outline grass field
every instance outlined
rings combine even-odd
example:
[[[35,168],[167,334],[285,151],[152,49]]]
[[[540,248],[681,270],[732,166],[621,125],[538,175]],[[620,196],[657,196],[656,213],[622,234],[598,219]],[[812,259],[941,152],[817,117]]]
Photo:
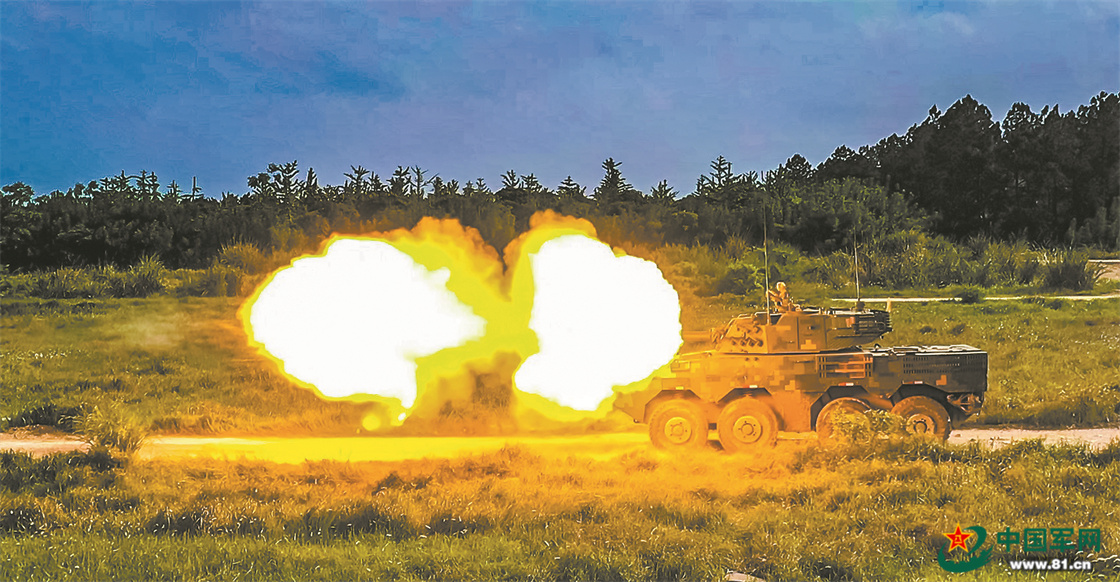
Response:
[[[1094,561],[1093,580],[1120,578],[1116,547],[1120,540],[1120,442],[1100,451],[1028,441],[996,451],[917,440],[884,440],[869,446],[827,449],[791,442],[763,455],[733,456],[714,451],[678,457],[647,449],[608,459],[539,455],[522,447],[454,460],[379,463],[315,462],[289,466],[247,461],[119,461],[104,453],[58,455],[37,460],[11,453],[0,454],[0,567],[6,580],[58,579],[229,580],[244,579],[361,580],[721,580],[729,569],[768,580],[961,580],[940,568],[936,555],[955,526],[979,525],[993,533],[1009,529],[1069,527],[1102,531],[1101,551],[1038,554],[1045,559],[1061,556]],[[996,549],[991,563],[965,576],[971,580],[1038,579],[1009,571],[1006,561],[1022,552]],[[1050,574],[1048,580],[1090,579],[1084,572]]]
[[[1011,572],[1007,561],[1020,555],[994,546],[996,532],[1029,528],[1100,529],[1102,551],[1030,555],[1091,560],[1093,572],[1049,573],[1046,580],[1120,580],[1120,442],[1100,451],[1028,441],[996,451],[891,437],[860,447],[821,448],[810,442],[786,442],[766,454],[731,456],[712,450],[681,458],[648,449],[612,456],[582,456],[521,447],[445,460],[349,463],[320,460],[291,466],[255,461],[143,459],[105,448],[38,458],[0,452],[0,578],[13,580],[468,579],[545,580],[721,580],[729,569],[767,580],[1033,580],[1040,575]],[[164,433],[355,435],[369,405],[321,400],[289,382],[249,349],[235,317],[237,299],[161,298],[76,300],[13,299],[2,302],[0,415],[3,425],[53,424],[121,449],[130,449],[127,428]],[[1008,302],[896,304],[886,345],[969,343],[990,352],[989,398],[975,424],[1014,423],[1037,426],[1096,426],[1117,421],[1120,400],[1120,300],[1081,302],[1040,299]],[[965,575],[943,571],[936,558],[955,525],[986,527],[994,553],[991,563]],[[754,307],[730,295],[718,300],[685,301],[685,328],[704,329]]]
[[[133,421],[154,432],[352,435],[358,433],[369,404],[324,401],[291,383],[248,348],[235,314],[239,302],[233,298],[166,298],[79,300],[14,299],[3,302],[0,373],[4,398],[0,403],[0,425],[58,424],[60,416],[84,414],[96,408]],[[1032,426],[1095,426],[1120,420],[1120,300],[1076,301],[1037,299],[1007,302],[895,304],[892,315],[894,331],[882,340],[883,345],[970,344],[990,352],[989,394],[983,411],[972,423],[1014,423]],[[721,324],[734,314],[755,309],[732,295],[721,300],[685,303],[684,328],[703,329]]]
[[[235,314],[240,300],[221,298],[161,298],[82,301],[78,300],[7,300],[3,306],[2,370],[4,399],[0,416],[17,425],[63,411],[88,410],[94,407],[113,408],[154,431],[179,432],[281,431],[285,433],[354,434],[362,418],[365,405],[325,401],[289,382],[249,348]]]

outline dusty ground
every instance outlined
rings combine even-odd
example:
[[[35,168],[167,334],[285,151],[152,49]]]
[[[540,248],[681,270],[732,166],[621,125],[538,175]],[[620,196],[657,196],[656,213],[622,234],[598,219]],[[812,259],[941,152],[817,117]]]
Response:
[[[955,302],[960,300],[955,297],[898,297],[870,298],[866,297],[858,300],[867,303],[918,303],[941,302]],[[1047,299],[1058,299],[1074,301],[1085,301],[1115,299],[1120,298],[1120,292],[1100,295],[1087,295],[1043,296]],[[1029,296],[992,296],[982,298],[986,301],[1008,301],[1025,299]],[[857,298],[840,298],[835,300],[852,303],[856,302]],[[1120,264],[1116,268],[1120,271]]]
[[[1120,260],[1095,260],[1090,262],[1095,263],[1101,266],[1103,270],[1101,277],[1104,280],[1120,280]]]
[[[287,438],[267,437],[253,438],[154,436],[148,439],[138,453],[141,459],[201,457],[268,460],[287,463],[298,463],[309,460],[376,461],[395,461],[424,458],[444,458],[495,451],[508,444],[519,444],[544,454],[570,454],[594,457],[608,457],[650,445],[644,433],[620,433],[569,437],[380,438],[375,437],[329,438]],[[1093,448],[1101,448],[1120,438],[1120,428],[1033,430],[1009,428],[978,428],[953,431],[949,439],[953,445],[974,441],[997,448],[1016,441],[1039,438],[1048,443],[1084,443]],[[37,455],[85,449],[89,446],[79,438],[55,433],[22,431],[0,434],[0,451],[13,450]],[[795,435],[783,435],[791,439],[813,439],[813,434]]]
[[[31,428],[17,428],[5,433],[0,433],[0,451],[13,450],[19,452],[26,452],[36,455],[44,455],[52,453],[86,449],[88,445],[82,439],[52,430],[38,427]]]
[[[1050,430],[1035,430],[1004,428],[989,429],[972,429],[954,430],[950,436],[949,443],[966,443],[974,440],[995,448],[1021,440],[1041,438],[1044,442],[1055,444],[1064,442],[1069,443],[1084,443],[1095,449],[1102,448],[1114,440],[1120,440],[1120,428],[1080,429]]]

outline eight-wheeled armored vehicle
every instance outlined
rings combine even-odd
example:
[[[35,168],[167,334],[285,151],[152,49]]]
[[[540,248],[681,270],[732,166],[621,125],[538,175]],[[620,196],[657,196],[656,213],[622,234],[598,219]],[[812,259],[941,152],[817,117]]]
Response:
[[[709,335],[714,349],[679,355],[670,363],[671,376],[653,379],[646,390],[618,395],[614,406],[630,415],[637,422],[648,423],[652,442],[661,448],[680,448],[705,444],[714,428],[724,449],[734,451],[775,443],[778,431],[801,432],[815,430],[823,438],[830,437],[837,414],[865,412],[871,409],[888,410],[903,417],[907,431],[947,438],[952,426],[979,411],[987,388],[987,353],[969,345],[861,348],[891,331],[890,311],[864,309],[861,304],[850,310],[806,308],[794,305],[779,283],[780,293],[772,293],[778,308],[749,315],[740,315]],[[685,340],[699,340],[696,334],[686,333]]]

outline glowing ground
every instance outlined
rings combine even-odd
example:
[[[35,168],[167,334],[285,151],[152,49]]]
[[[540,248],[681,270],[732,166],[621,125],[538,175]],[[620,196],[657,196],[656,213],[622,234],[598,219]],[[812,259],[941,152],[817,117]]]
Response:
[[[625,433],[609,433],[579,436],[427,437],[312,437],[290,438],[268,437],[191,437],[161,436],[149,438],[137,453],[140,459],[203,458],[265,460],[274,462],[298,464],[307,461],[329,460],[358,462],[448,458],[494,452],[508,445],[521,445],[542,456],[551,457],[575,456],[602,460],[651,446],[644,431]],[[963,444],[974,440],[994,449],[1025,439],[1038,439],[1051,444],[1067,443],[1088,445],[1091,449],[1100,449],[1113,440],[1120,439],[1120,428],[1052,430],[992,429],[979,428],[953,430],[948,444]],[[783,433],[782,440],[814,440],[814,433]]]
[[[326,460],[360,462],[367,461],[397,461],[427,458],[449,458],[496,451],[507,445],[522,445],[540,455],[573,455],[595,458],[606,458],[648,446],[648,436],[643,432],[573,436],[436,437],[358,437],[294,438],[258,437],[235,438],[223,437],[153,437],[148,439],[137,453],[140,459],[204,458],[264,460],[283,463]]]

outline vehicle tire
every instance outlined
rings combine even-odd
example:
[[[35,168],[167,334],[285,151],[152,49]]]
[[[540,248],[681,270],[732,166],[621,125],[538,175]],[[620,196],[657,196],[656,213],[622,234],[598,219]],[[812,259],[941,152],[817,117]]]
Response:
[[[931,435],[936,436],[942,440],[947,440],[951,429],[951,422],[947,409],[935,400],[926,396],[912,396],[903,399],[891,408],[891,413],[903,417],[904,425],[908,433],[918,435]]]
[[[870,406],[862,400],[850,397],[843,397],[828,402],[818,414],[816,422],[816,431],[820,442],[836,442],[838,436],[835,431],[835,417],[839,414],[847,413],[859,415],[861,426],[865,424],[869,435],[870,427],[870,421],[862,415],[870,410]]]
[[[674,399],[656,405],[650,416],[649,428],[651,441],[658,448],[669,450],[680,450],[700,447],[708,442],[708,423],[703,410],[696,401],[684,399]]]
[[[717,423],[720,443],[727,452],[737,452],[776,445],[778,426],[776,415],[770,406],[764,402],[749,396],[732,401],[724,407],[719,416]]]

